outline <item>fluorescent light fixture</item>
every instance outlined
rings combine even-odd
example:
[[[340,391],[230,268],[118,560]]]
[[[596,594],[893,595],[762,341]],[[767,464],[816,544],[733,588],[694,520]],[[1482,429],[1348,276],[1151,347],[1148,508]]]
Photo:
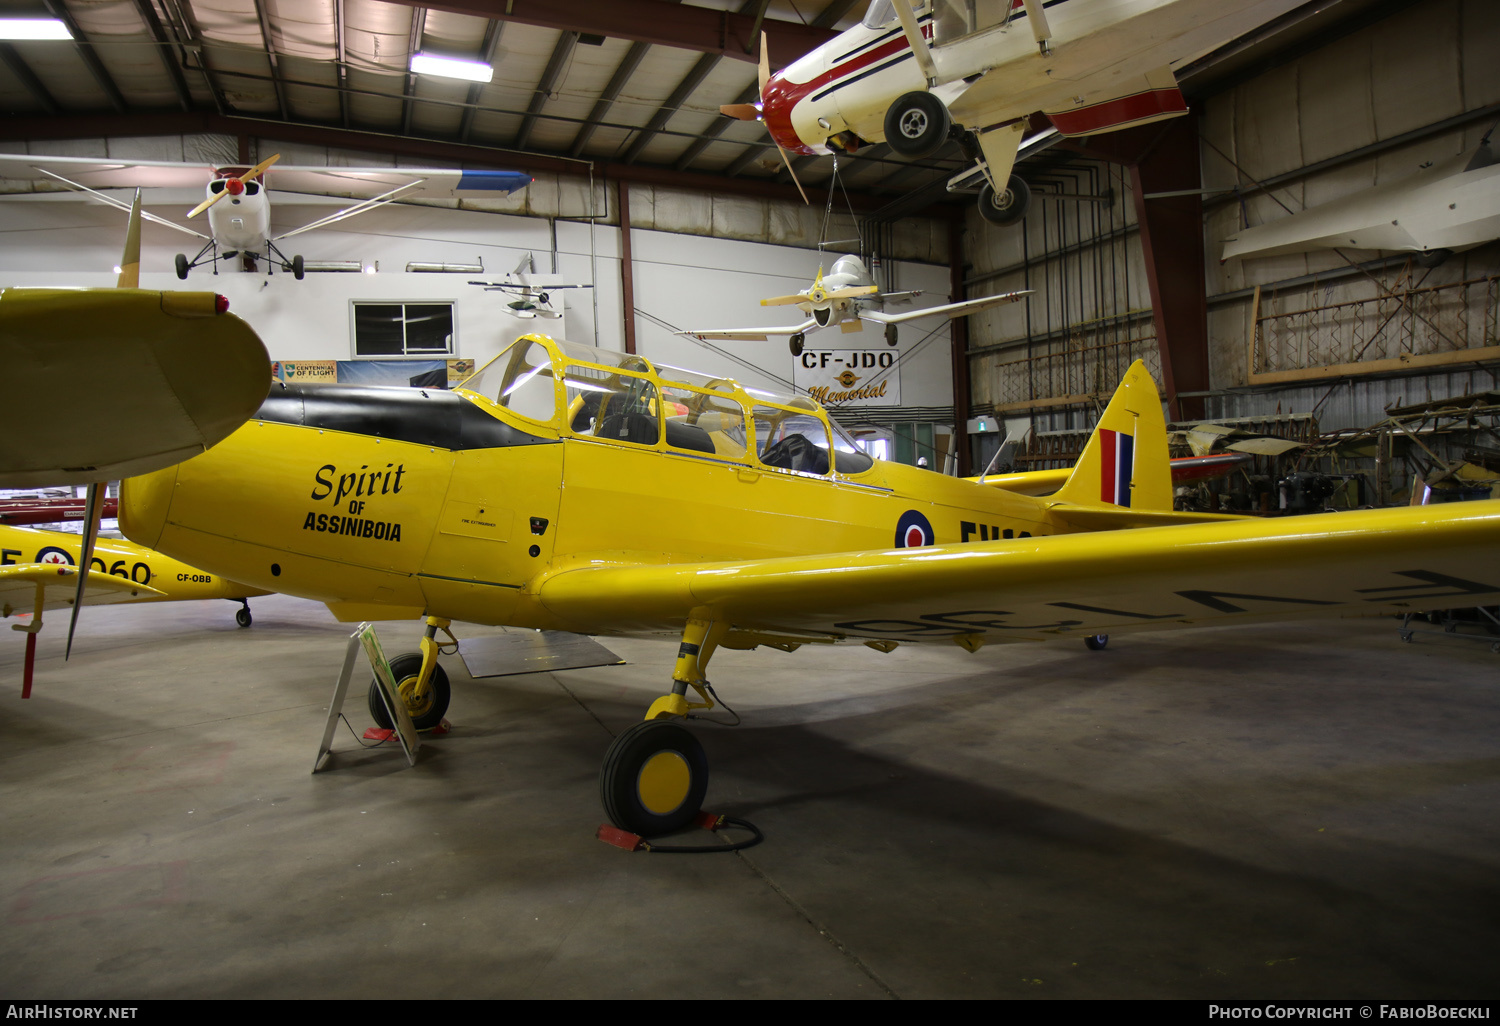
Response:
[[[417,53],[411,57],[410,69],[413,73],[424,74],[483,83],[489,83],[493,77],[493,68],[488,64],[478,61],[444,57],[421,53]]]
[[[0,18],[0,39],[17,40],[69,40],[73,38],[62,21],[52,18]]]
[[[304,261],[304,272],[352,272],[357,273],[363,271],[363,264],[358,260],[334,260],[330,261]]]

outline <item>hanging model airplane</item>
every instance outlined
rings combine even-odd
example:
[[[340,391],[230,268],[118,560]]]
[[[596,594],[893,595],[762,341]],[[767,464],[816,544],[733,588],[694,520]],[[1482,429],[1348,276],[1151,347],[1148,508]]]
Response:
[[[286,257],[276,243],[397,201],[419,197],[428,198],[507,195],[531,183],[530,175],[511,171],[410,168],[365,168],[277,166],[278,153],[253,166],[228,166],[213,168],[180,162],[136,161],[0,154],[0,178],[59,183],[126,210],[129,205],[99,190],[122,187],[204,187],[206,199],[187,214],[188,219],[207,211],[210,235],[150,214],[145,219],[205,240],[195,256],[175,255],[176,276],[185,280],[192,268],[217,261],[237,256],[266,262],[303,279],[304,263],[300,256]],[[358,198],[359,203],[275,236],[271,235],[269,183],[280,191]]]
[[[821,268],[807,292],[761,300],[761,306],[795,305],[808,315],[807,319],[795,326],[680,330],[676,334],[703,339],[713,338],[764,342],[770,336],[788,336],[792,356],[802,355],[806,334],[837,324],[844,333],[863,331],[865,321],[883,325],[885,341],[891,346],[897,345],[897,325],[923,317],[942,315],[954,318],[1024,298],[1029,292],[1008,293],[893,314],[875,308],[889,300],[908,300],[921,292],[880,292],[861,259],[853,255],[843,255],[834,262],[830,273],[825,277]]]
[[[469,281],[468,284],[482,287],[486,291],[499,291],[515,296],[507,305],[512,314],[521,319],[532,319],[538,317],[557,319],[563,316],[562,312],[552,306],[549,293],[561,289],[581,289],[592,288],[593,284],[537,284],[530,281],[527,274],[534,273],[532,253],[528,252],[513,272],[506,276],[507,281]]]
[[[671,688],[609,746],[599,780],[605,809],[618,828],[648,837],[693,821],[708,785],[707,758],[683,718],[715,704],[705,670],[716,649],[849,642],[889,651],[903,642],[939,642],[974,651],[987,644],[1292,617],[1352,615],[1500,602],[1500,500],[1270,520],[1173,512],[1166,432],[1158,391],[1142,362],[1131,366],[1064,486],[1044,499],[870,458],[845,440],[816,402],[745,389],[728,379],[654,367],[645,358],[526,335],[451,392],[277,385],[252,423],[201,457],[123,484],[120,523],[128,537],[218,575],[325,602],[339,620],[427,618],[422,650],[393,659],[394,676],[419,728],[438,724],[449,705],[450,687],[438,660],[437,632],[453,621],[679,640]]]
[[[1434,266],[1453,254],[1500,238],[1500,166],[1488,144],[1488,133],[1480,147],[1448,160],[1428,164],[1410,176],[1361,191],[1323,205],[1241,231],[1226,240],[1222,260],[1240,257],[1265,257],[1324,249],[1346,248],[1417,253],[1423,266]]]
[[[1012,170],[1029,118],[1040,111],[1063,136],[1085,136],[1123,129],[1185,114],[1187,109],[1173,70],[1302,4],[1305,0],[1050,0],[977,0],[873,0],[861,22],[772,75],[763,34],[759,74],[760,102],[720,106],[725,116],[764,122],[790,172],[789,152],[812,156],[884,141],[902,157],[929,157],[953,136],[983,176],[978,208],[985,220],[1000,226],[1017,223],[1026,214],[1030,189]],[[952,188],[971,175],[966,170],[949,183]]]

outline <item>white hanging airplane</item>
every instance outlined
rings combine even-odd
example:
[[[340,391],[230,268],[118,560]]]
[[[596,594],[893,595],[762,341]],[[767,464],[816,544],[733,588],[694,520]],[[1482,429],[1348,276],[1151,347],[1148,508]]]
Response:
[[[469,281],[468,284],[482,287],[486,291],[500,291],[516,296],[507,305],[512,314],[521,319],[532,319],[538,317],[557,319],[563,316],[562,311],[552,307],[549,293],[561,289],[579,289],[592,288],[593,284],[534,284],[528,278],[528,273],[534,273],[533,256],[529,251],[513,271],[506,276],[507,281]]]
[[[675,333],[704,340],[710,338],[753,341],[764,341],[773,336],[788,336],[792,356],[802,355],[806,334],[837,324],[844,333],[863,331],[865,321],[883,325],[886,344],[894,346],[897,342],[897,324],[942,313],[951,318],[968,315],[999,304],[1018,301],[1030,292],[1013,292],[894,314],[876,308],[888,300],[907,301],[921,292],[880,292],[862,260],[855,255],[843,255],[835,261],[829,274],[824,275],[821,268],[809,289],[802,293],[760,300],[762,306],[795,305],[809,315],[807,319],[794,326],[680,330]]]
[[[993,225],[1015,224],[1025,215],[1030,189],[1012,170],[1030,116],[1041,111],[1062,136],[1085,136],[1123,129],[1188,113],[1174,74],[1183,65],[1300,6],[1305,0],[985,0],[873,0],[861,22],[772,75],[762,34],[759,103],[720,106],[725,116],[764,122],[789,169],[787,151],[815,156],[884,141],[902,157],[928,157],[954,136],[977,166],[950,179],[950,189],[982,171],[979,213]]]
[[[9,154],[0,154],[0,179],[61,183],[128,212],[130,204],[99,190],[124,187],[204,187],[206,199],[186,215],[190,218],[207,211],[210,234],[205,234],[155,215],[142,214],[148,220],[205,240],[197,255],[176,254],[176,276],[185,280],[191,268],[216,261],[237,256],[262,259],[302,280],[305,268],[301,256],[286,257],[275,243],[403,199],[506,195],[530,184],[531,176],[515,171],[409,168],[367,168],[276,166],[279,153],[253,166],[208,167],[184,162],[136,161]],[[270,200],[265,179],[270,178],[279,191],[347,197],[359,200],[349,207],[273,237],[270,233]]]

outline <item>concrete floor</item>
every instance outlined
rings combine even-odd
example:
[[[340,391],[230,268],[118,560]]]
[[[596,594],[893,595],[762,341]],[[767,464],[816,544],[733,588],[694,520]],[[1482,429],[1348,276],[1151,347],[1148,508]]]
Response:
[[[331,771],[309,775],[347,633],[321,606],[279,596],[254,600],[255,626],[236,630],[229,602],[86,609],[72,662],[63,665],[64,614],[43,633],[35,697],[20,701],[22,637],[0,640],[1,992],[10,998],[335,997],[1000,997],[1485,998],[1500,992],[1500,659],[1483,644],[1426,637],[1402,645],[1390,620],[1237,627],[1116,638],[1104,654],[1075,642],[990,648],[972,656],[954,647],[904,648],[885,656],[862,647],[718,654],[710,676],[746,724],[697,728],[715,769],[706,808],[754,820],[768,839],[747,853],[704,856],[628,854],[598,842],[597,767],[611,735],[636,721],[670,676],[673,644],[608,641],[631,665],[473,682],[452,657],[454,732],[427,745],[415,770],[394,749],[363,750],[341,729]],[[382,627],[388,654],[414,647],[417,624]],[[370,723],[360,693],[345,708],[360,731]]]

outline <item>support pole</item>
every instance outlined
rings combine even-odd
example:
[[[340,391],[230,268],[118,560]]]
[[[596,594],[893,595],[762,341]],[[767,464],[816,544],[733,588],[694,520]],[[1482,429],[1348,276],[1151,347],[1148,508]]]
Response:
[[[629,186],[627,182],[617,181],[621,242],[621,277],[624,351],[629,354],[636,354],[636,322],[633,291],[633,262],[631,240],[631,226],[629,200]]]
[[[970,391],[967,316],[959,316],[950,320],[953,388],[955,419],[953,445],[957,461],[957,476],[966,477],[972,475],[971,456],[967,426],[970,410]],[[960,302],[966,299],[963,281],[963,248],[964,214],[949,219],[950,302]]]

